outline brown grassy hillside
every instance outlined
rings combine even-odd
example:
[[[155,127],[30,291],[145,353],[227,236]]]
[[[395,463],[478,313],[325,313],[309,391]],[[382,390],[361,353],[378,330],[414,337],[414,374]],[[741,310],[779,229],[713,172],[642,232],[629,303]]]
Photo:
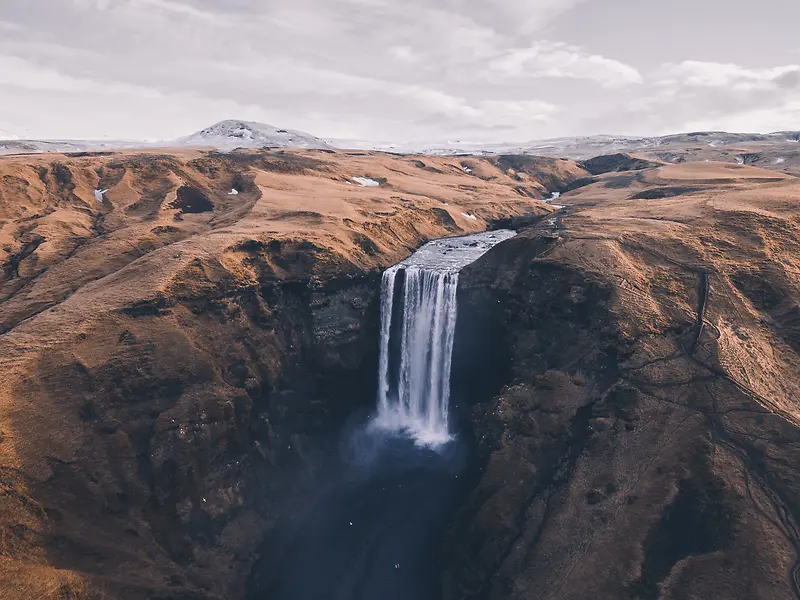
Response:
[[[240,594],[255,548],[272,519],[283,472],[303,468],[327,431],[365,400],[373,379],[371,357],[377,333],[362,323],[375,312],[379,270],[402,259],[428,239],[484,230],[491,221],[548,214],[552,209],[535,199],[548,195],[546,188],[585,174],[573,162],[548,160],[529,174],[522,168],[510,174],[484,160],[404,157],[358,152],[166,153],[5,157],[0,162],[0,587],[3,599],[108,597],[233,598]],[[353,177],[370,177],[381,185],[361,188]],[[93,194],[97,187],[108,190],[101,202]]]
[[[637,598],[642,600],[792,598],[800,595],[800,327],[800,179],[751,167],[716,163],[689,163],[606,175],[562,198],[568,209],[506,243],[461,274],[464,321],[486,319],[497,325],[497,339],[485,345],[505,354],[511,369],[492,399],[476,397],[472,415],[482,460],[479,482],[458,515],[443,550],[447,557],[446,598]],[[464,394],[481,383],[478,376],[462,384]]]
[[[419,157],[343,151],[209,153],[167,152],[5,157],[0,162],[0,597],[12,599],[244,599],[245,583],[263,538],[290,509],[287,495],[311,484],[348,416],[373,404],[380,272],[432,238],[512,224],[522,232],[461,273],[458,339],[462,346],[454,398],[477,443],[473,488],[453,517],[442,552],[445,599],[486,598],[782,599],[799,595],[800,423],[800,215],[800,178],[747,165],[699,162],[667,165],[628,160],[618,168],[639,168],[591,175],[574,162],[532,157]],[[558,212],[538,200],[567,189]],[[371,177],[378,187],[355,185],[354,177]],[[109,190],[101,202],[93,196],[97,186]]]

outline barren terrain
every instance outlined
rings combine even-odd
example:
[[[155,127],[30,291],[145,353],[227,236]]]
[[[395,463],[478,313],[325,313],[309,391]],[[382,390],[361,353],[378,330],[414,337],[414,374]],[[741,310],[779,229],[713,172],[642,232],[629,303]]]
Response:
[[[10,157],[0,161],[0,241],[3,275],[0,290],[0,466],[3,492],[0,496],[0,585],[4,598],[63,598],[106,589],[111,596],[162,597],[197,590],[231,599],[241,593],[256,546],[272,519],[271,504],[278,501],[278,471],[303,463],[304,444],[313,450],[319,430],[339,422],[364,399],[359,388],[373,385],[372,330],[359,333],[364,315],[374,310],[377,290],[370,287],[382,269],[404,258],[428,239],[483,230],[496,219],[533,218],[553,210],[534,198],[548,195],[539,176],[509,175],[483,161],[432,158],[423,160],[357,152],[239,153],[165,153],[62,156]],[[548,184],[572,180],[583,171],[568,161],[544,160]],[[379,185],[363,188],[352,179],[369,177]],[[94,196],[97,189],[109,189],[101,202]]]
[[[511,364],[506,377],[493,382],[494,398],[474,397],[471,418],[483,458],[477,485],[457,517],[443,550],[451,557],[446,598],[527,598],[534,589],[538,598],[800,598],[798,471],[800,456],[798,256],[800,179],[751,167],[706,162],[653,167],[637,172],[609,173],[561,198],[567,209],[508,242],[464,272],[461,293],[467,318],[488,320],[496,334],[491,353],[472,360]],[[464,382],[464,395],[481,383],[474,377]]]
[[[286,513],[287,488],[311,483],[343,422],[373,402],[380,270],[403,259],[427,240],[505,225],[521,231],[462,274],[455,404],[477,447],[473,480],[442,544],[444,599],[562,598],[800,598],[800,476],[800,289],[800,179],[783,170],[719,162],[669,164],[616,158],[593,165],[537,157],[422,157],[333,150],[217,153],[167,151],[7,157],[0,159],[0,593],[4,599],[245,599],[246,583],[266,535]],[[541,201],[560,191],[560,211]],[[363,188],[354,178],[368,178],[377,185]]]

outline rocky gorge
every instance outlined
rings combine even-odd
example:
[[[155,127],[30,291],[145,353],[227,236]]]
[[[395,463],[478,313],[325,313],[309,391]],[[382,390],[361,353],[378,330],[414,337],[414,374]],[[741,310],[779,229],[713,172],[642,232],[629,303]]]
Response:
[[[0,403],[0,587],[4,598],[234,599],[267,597],[260,574],[271,569],[271,540],[316,497],[349,422],[374,409],[378,358],[380,273],[431,239],[511,226],[520,232],[461,272],[452,384],[453,407],[469,463],[453,493],[435,554],[442,598],[635,598],[789,598],[799,596],[797,373],[798,182],[791,176],[746,166],[714,164],[669,165],[636,160],[605,174],[565,160],[524,157],[411,157],[329,150],[296,152],[173,153],[7,157],[0,161],[3,259]],[[566,209],[557,210],[542,201],[560,190]],[[92,192],[108,188],[101,202]],[[363,188],[356,177],[378,184]]]

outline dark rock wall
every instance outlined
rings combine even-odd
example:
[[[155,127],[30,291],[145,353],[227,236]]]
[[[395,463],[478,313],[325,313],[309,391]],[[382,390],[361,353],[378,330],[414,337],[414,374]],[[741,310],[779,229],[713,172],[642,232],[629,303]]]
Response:
[[[765,410],[735,386],[714,361],[714,336],[690,315],[669,309],[668,300],[659,297],[666,323],[637,320],[634,309],[619,301],[620,289],[604,273],[586,270],[568,255],[549,261],[543,241],[524,233],[495,249],[461,273],[454,388],[459,412],[474,445],[475,462],[471,492],[464,501],[441,545],[444,558],[443,588],[445,600],[533,598],[545,599],[640,598],[644,600],[698,598],[789,598],[797,595],[797,487],[785,466],[797,460],[798,429]],[[762,448],[754,453],[754,439]]]
[[[40,380],[28,382],[32,393],[56,396],[68,417],[64,428],[87,441],[72,460],[51,465],[52,475],[35,490],[51,524],[40,540],[54,564],[99,577],[94,587],[119,598],[239,598],[261,541],[286,506],[290,491],[312,480],[336,445],[347,417],[373,405],[377,364],[380,274],[331,279],[322,284],[311,280],[267,281],[255,289],[228,288],[221,280],[208,293],[178,294],[154,306],[141,307],[96,335],[88,335],[71,355],[54,353],[40,363]],[[97,344],[106,344],[104,360],[89,362],[80,356],[98,354]]]
[[[637,262],[658,271],[649,295],[635,297],[662,317],[650,320],[629,301],[620,282],[591,264],[604,264],[603,245],[587,243],[553,257],[553,243],[528,232],[502,244],[461,273],[452,394],[455,418],[472,454],[466,489],[441,544],[443,599],[734,599],[798,597],[800,435],[795,427],[762,405],[720,365],[715,329],[703,319],[720,322],[732,306],[721,299],[724,282],[720,275],[638,255]],[[59,427],[48,436],[60,459],[24,466],[39,476],[30,493],[42,503],[19,502],[47,522],[47,529],[3,528],[0,549],[9,552],[24,545],[45,549],[50,564],[87,573],[98,598],[220,599],[241,597],[263,541],[325,469],[350,416],[373,407],[378,344],[380,274],[340,269],[334,277],[308,277],[312,248],[271,243],[242,246],[258,275],[257,283],[245,287],[214,261],[194,263],[165,296],[104,317],[72,347],[43,353],[36,375],[20,384],[19,402],[45,401],[59,410]],[[764,298],[762,279],[736,276],[733,283],[760,302]],[[792,324],[781,302],[762,301],[776,324]],[[678,294],[698,315],[675,307]],[[794,331],[786,325],[775,331],[776,340]],[[269,272],[277,266],[286,275],[279,280]]]
[[[580,162],[579,165],[593,175],[598,175],[611,172],[616,172],[640,170],[659,166],[657,163],[633,157],[627,154],[621,153],[616,154],[599,156]]]

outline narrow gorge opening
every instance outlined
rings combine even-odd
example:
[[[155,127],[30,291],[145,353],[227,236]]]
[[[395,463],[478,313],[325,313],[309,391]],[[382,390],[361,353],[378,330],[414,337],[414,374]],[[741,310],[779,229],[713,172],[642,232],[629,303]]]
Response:
[[[440,536],[453,510],[469,466],[469,446],[450,419],[451,375],[458,309],[457,298],[459,272],[515,232],[503,230],[463,237],[440,239],[426,245],[407,260],[385,271],[381,284],[380,355],[378,365],[375,413],[345,429],[338,454],[315,485],[312,499],[303,498],[276,527],[266,544],[261,559],[254,566],[248,588],[250,600],[437,600],[441,595],[439,548]]]

